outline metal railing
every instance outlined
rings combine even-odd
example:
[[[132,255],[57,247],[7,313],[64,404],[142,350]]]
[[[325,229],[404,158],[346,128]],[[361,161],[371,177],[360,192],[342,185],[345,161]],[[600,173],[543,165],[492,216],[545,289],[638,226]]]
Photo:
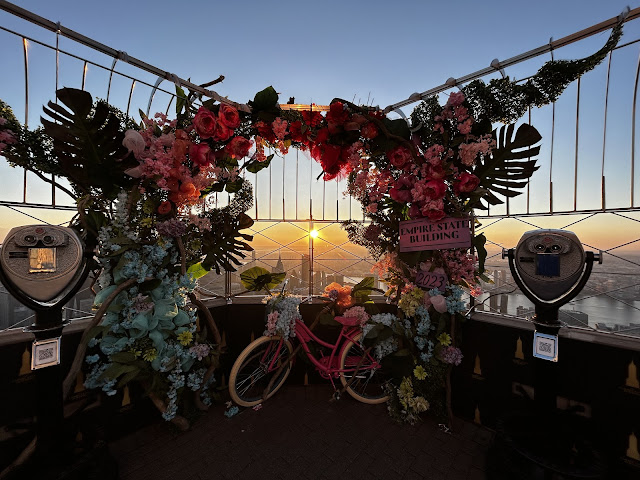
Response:
[[[594,273],[589,296],[611,299],[634,313],[624,331],[632,335],[640,329],[630,324],[640,322],[635,297],[640,264],[627,250],[639,242],[637,189],[639,181],[635,168],[637,91],[640,77],[640,8],[627,12],[624,38],[603,64],[571,85],[555,104],[528,112],[526,120],[540,130],[544,141],[538,161],[540,166],[522,196],[507,200],[505,204],[477,214],[484,225],[477,231],[498,232],[490,247],[513,246],[522,227],[570,227],[584,230],[587,248],[605,251],[605,265]],[[363,218],[359,203],[342,195],[347,183],[316,181],[322,170],[306,153],[294,151],[274,159],[270,168],[249,179],[254,186],[255,206],[249,213],[257,220],[253,230],[258,248],[242,268],[257,265],[288,270],[301,289],[316,294],[330,278],[355,283],[375,263],[365,251],[348,243],[345,232],[336,232],[339,221]],[[54,97],[59,85],[80,87],[108,100],[128,113],[140,109],[148,114],[156,110],[167,113],[177,98],[173,88],[160,88],[165,81],[196,91],[207,97],[228,101],[204,86],[197,85],[2,0],[0,9],[42,29],[44,39],[26,35],[0,25],[0,41],[5,51],[13,40],[16,46],[13,64],[23,65],[24,85],[10,99],[20,119],[27,124],[43,102]],[[404,117],[401,108],[430,95],[443,95],[474,79],[507,74],[525,81],[544,60],[556,58],[572,45],[598,41],[619,19],[615,17],[597,25],[503,61],[494,60],[488,68],[454,79],[385,108]],[[54,189],[32,176],[0,165],[2,173],[15,178],[19,172],[21,188],[1,193],[0,209],[46,223],[52,221],[46,210],[72,214],[75,208],[70,200],[58,197]],[[237,273],[228,273],[223,277],[205,278],[200,287],[210,297],[231,298],[240,290]],[[614,218],[629,235],[617,243],[605,245],[592,231]],[[607,260],[621,262],[628,272],[607,270]],[[620,285],[611,288],[613,278],[624,278],[624,296],[619,295]],[[510,238],[504,236],[504,224],[516,225]],[[586,305],[586,295],[574,301],[575,308]],[[487,260],[491,266],[502,267],[494,255]],[[216,198],[222,207],[229,199],[224,193]],[[308,233],[316,227],[321,235],[314,240]],[[37,62],[39,75],[30,75],[30,71]],[[45,73],[43,63],[52,67]],[[488,292],[499,287],[487,285]],[[22,69],[14,69],[16,77]]]

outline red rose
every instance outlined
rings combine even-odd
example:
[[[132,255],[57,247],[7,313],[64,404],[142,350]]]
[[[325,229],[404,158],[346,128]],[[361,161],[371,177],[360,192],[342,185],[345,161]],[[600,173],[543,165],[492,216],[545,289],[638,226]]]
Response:
[[[432,221],[438,221],[445,217],[445,214],[443,210],[434,208],[432,208],[422,209],[422,213],[426,215],[427,218]]]
[[[375,125],[374,123],[370,122],[362,126],[361,130],[361,134],[363,138],[371,140],[372,139],[376,137],[379,133],[378,129]]]
[[[341,125],[347,120],[349,116],[349,112],[344,110],[344,106],[341,102],[337,101],[330,104],[330,109],[326,117],[327,122],[332,123],[336,125]]]
[[[443,179],[446,175],[446,173],[442,165],[436,165],[428,164],[426,168],[427,168],[426,177],[435,180]]]
[[[443,198],[445,194],[447,189],[447,185],[445,184],[443,180],[432,180],[427,182],[425,186],[425,192],[428,197],[432,200],[437,200]]]
[[[189,150],[189,156],[193,163],[201,167],[211,164],[211,160],[210,156],[211,150],[208,144],[204,143],[198,144],[192,144]]]
[[[248,155],[248,153],[252,145],[252,142],[244,137],[240,136],[237,136],[232,139],[230,143],[225,146],[225,150],[227,154],[233,158],[242,158]]]
[[[233,129],[237,128],[240,124],[240,118],[237,109],[232,106],[224,104],[221,104],[219,111],[218,116],[219,121],[224,124],[227,128]]]
[[[265,122],[260,121],[255,124],[255,126],[258,131],[259,135],[265,139],[269,142],[275,142],[276,138],[271,125]]]
[[[336,177],[340,172],[342,166],[341,157],[341,149],[339,146],[331,145],[326,145],[322,150],[320,162],[324,172],[325,172],[325,179],[330,180]]]
[[[322,129],[318,130],[316,137],[314,141],[315,143],[320,144],[326,143],[328,139],[329,135],[329,131],[326,127]]]
[[[229,128],[221,122],[218,122],[216,125],[215,131],[212,137],[216,141],[225,141],[229,139],[233,134],[233,130]]]
[[[467,172],[463,172],[456,177],[457,182],[454,185],[454,191],[457,195],[462,192],[467,193],[473,192],[478,186],[481,180],[476,176],[472,174]]]
[[[411,153],[408,149],[402,146],[398,146],[393,149],[387,153],[390,163],[397,168],[402,168],[406,163],[410,162],[412,158]]]
[[[322,122],[323,118],[320,112],[314,111],[303,111],[301,112],[304,122],[311,127],[318,126]]]
[[[168,201],[162,201],[159,206],[158,205],[157,212],[161,215],[165,215],[169,213],[172,209],[172,204]]]
[[[193,121],[194,128],[200,137],[204,139],[210,138],[214,136],[218,122],[215,115],[211,111],[204,107],[200,107]]]
[[[290,123],[289,127],[289,131],[291,138],[292,142],[302,142],[306,140],[306,135],[303,136],[302,129],[302,121],[295,121]]]
[[[410,190],[406,190],[397,188],[398,187],[394,187],[389,190],[389,194],[392,199],[397,202],[402,203],[407,203],[411,201],[411,194]]]
[[[409,209],[408,214],[411,219],[415,219],[422,218],[423,216],[420,207],[415,203],[411,205]]]

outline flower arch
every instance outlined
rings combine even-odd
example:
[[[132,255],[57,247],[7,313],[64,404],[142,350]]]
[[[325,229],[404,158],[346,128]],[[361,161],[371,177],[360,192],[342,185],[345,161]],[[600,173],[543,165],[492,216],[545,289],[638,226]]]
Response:
[[[348,192],[360,201],[369,223],[345,223],[351,241],[366,247],[379,260],[377,268],[390,287],[388,295],[398,303],[399,314],[391,317],[370,311],[366,339],[393,356],[394,346],[403,345],[405,350],[395,355],[391,411],[404,420],[414,421],[442,387],[449,365],[460,363],[461,353],[455,346],[455,318],[463,314],[462,288],[474,292],[483,273],[484,236],[473,236],[466,245],[447,248],[407,247],[401,224],[407,221],[425,237],[443,230],[454,236],[473,225],[472,210],[504,202],[501,198],[517,196],[535,170],[541,137],[531,125],[512,125],[528,108],[553,102],[569,83],[601,62],[622,36],[618,24],[603,48],[585,60],[549,62],[524,84],[504,78],[485,84],[478,80],[449,95],[444,107],[433,97],[424,99],[407,120],[388,118],[385,111],[334,98],[326,113],[280,109],[276,92],[271,86],[256,94],[245,110],[223,100],[205,100],[198,94],[177,88],[176,118],[171,120],[161,113],[151,119],[142,113],[139,125],[103,101],[94,102],[87,92],[64,88],[57,93],[60,104],[49,102],[40,130],[29,131],[18,122],[7,105],[0,102],[0,151],[12,165],[26,168],[77,198],[78,214],[73,225],[81,233],[89,249],[95,249],[99,291],[94,301],[98,312],[74,363],[75,370],[85,361],[91,370],[85,383],[110,395],[133,380],[142,383],[168,420],[177,418],[184,397],[205,409],[220,351],[220,338],[210,314],[194,293],[195,280],[209,271],[234,270],[250,247],[251,236],[241,232],[254,222],[246,213],[254,201],[250,183],[242,179],[241,172],[255,173],[268,167],[274,155],[266,155],[266,146],[285,154],[291,147],[306,150],[323,167],[322,179],[348,178]],[[208,204],[209,194],[224,191],[234,195],[233,201],[223,209]],[[44,175],[68,178],[71,190]],[[75,375],[73,369],[65,384],[67,392]],[[469,253],[473,244],[479,261]],[[508,124],[494,130],[496,121]]]

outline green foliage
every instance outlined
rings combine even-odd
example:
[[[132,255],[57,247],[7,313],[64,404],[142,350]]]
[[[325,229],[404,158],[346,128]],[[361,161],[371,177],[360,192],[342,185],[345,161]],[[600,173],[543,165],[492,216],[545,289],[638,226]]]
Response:
[[[529,107],[539,107],[553,102],[559,97],[569,84],[601,63],[609,52],[617,45],[622,35],[622,24],[618,24],[612,29],[609,39],[601,49],[592,55],[582,59],[570,61],[566,60],[558,60],[545,63],[534,76],[522,84],[517,84],[508,78],[492,79],[487,86],[482,80],[475,80],[461,90],[470,103],[476,117],[486,117],[492,122],[498,122],[508,123],[513,122],[524,115]]]
[[[252,160],[247,163],[245,167],[247,171],[252,173],[256,173],[265,168],[269,167],[271,162],[274,157],[274,154],[270,154],[265,161],[261,162],[256,160]]]
[[[527,124],[521,124],[513,137],[514,124],[499,128],[493,132],[497,144],[491,156],[478,161],[473,173],[481,180],[479,186],[470,199],[470,206],[480,208],[487,208],[481,204],[481,199],[490,205],[505,203],[495,195],[499,195],[510,198],[522,194],[515,189],[524,188],[532,174],[539,168],[536,164],[536,157],[539,153],[541,146],[533,146],[541,140],[541,136],[535,128]]]
[[[124,137],[120,120],[106,103],[99,101],[94,105],[90,94],[82,90],[63,88],[58,91],[58,99],[64,106],[50,102],[44,110],[51,120],[41,118],[45,133],[53,139],[53,152],[57,158],[57,165],[62,175],[66,177],[79,192],[102,194],[107,198],[114,198],[121,189],[130,187],[133,183],[132,179],[124,174],[125,170],[136,165],[137,161],[130,155],[122,144]]]
[[[265,290],[269,291],[283,282],[286,276],[286,273],[273,273],[261,267],[256,266],[243,272],[240,276],[242,285],[249,291],[258,291]]]

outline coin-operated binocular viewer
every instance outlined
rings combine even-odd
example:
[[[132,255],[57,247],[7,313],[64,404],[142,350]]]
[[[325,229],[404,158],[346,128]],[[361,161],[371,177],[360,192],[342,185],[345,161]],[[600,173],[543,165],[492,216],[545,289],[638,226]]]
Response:
[[[535,315],[533,319],[536,329],[534,336],[533,354],[536,358],[547,360],[536,364],[535,383],[535,402],[544,408],[555,408],[556,382],[554,365],[547,361],[558,362],[558,332],[561,326],[558,318],[559,308],[577,296],[587,282],[591,273],[594,261],[602,263],[601,253],[585,252],[577,236],[572,232],[562,230],[542,229],[525,232],[515,249],[503,250],[502,258],[508,257],[511,273],[516,283],[522,292],[535,306]]]
[[[49,225],[33,225],[13,228],[6,237],[0,251],[0,279],[12,296],[35,312],[35,322],[24,330],[34,334],[31,369],[36,371],[37,395],[36,403],[37,413],[36,433],[38,438],[37,449],[40,458],[45,457],[50,458],[61,450],[60,438],[63,425],[62,384],[60,365],[60,353],[63,324],[62,317],[62,307],[73,297],[84,282],[89,272],[89,263],[81,240],[73,229]]]

